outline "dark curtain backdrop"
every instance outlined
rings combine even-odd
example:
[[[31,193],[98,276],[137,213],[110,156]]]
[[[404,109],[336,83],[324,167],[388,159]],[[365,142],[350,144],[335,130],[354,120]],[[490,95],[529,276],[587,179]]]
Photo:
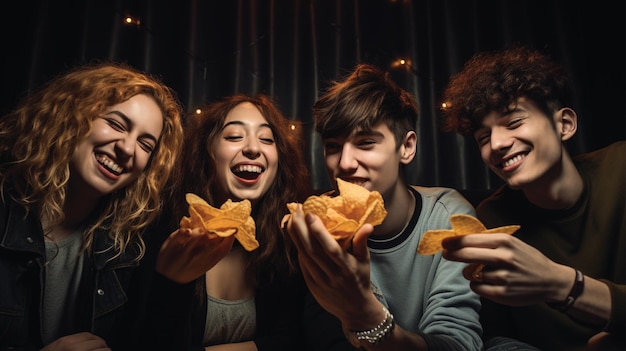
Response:
[[[449,186],[468,191],[493,189],[500,184],[481,163],[474,141],[439,131],[439,97],[448,80],[474,52],[521,43],[545,50],[566,66],[576,86],[574,107],[579,115],[580,126],[577,137],[568,145],[573,153],[589,151],[625,138],[625,31],[625,5],[623,0],[574,1],[570,0],[369,0],[154,0],[24,0],[4,4],[0,15],[2,59],[1,112],[5,113],[14,107],[22,96],[59,73],[77,64],[98,60],[124,61],[138,68],[158,75],[178,92],[181,101],[190,115],[198,105],[235,93],[264,93],[272,96],[303,137],[314,188],[327,189],[330,185],[324,168],[321,147],[312,127],[311,106],[331,80],[345,74],[358,62],[369,62],[387,69],[400,85],[414,94],[420,106],[418,155],[408,171],[409,180],[416,184]],[[140,22],[124,23],[127,15]],[[398,59],[405,59],[407,64],[398,66]]]

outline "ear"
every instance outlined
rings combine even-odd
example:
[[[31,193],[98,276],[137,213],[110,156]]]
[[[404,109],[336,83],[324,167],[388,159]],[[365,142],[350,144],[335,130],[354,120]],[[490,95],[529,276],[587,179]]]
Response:
[[[415,156],[416,152],[417,137],[415,131],[409,131],[405,136],[404,140],[400,148],[400,160],[402,164],[408,164],[412,161]]]
[[[556,112],[556,119],[558,131],[561,135],[561,140],[564,141],[568,140],[576,134],[577,128],[577,117],[576,113],[572,108],[565,107]]]

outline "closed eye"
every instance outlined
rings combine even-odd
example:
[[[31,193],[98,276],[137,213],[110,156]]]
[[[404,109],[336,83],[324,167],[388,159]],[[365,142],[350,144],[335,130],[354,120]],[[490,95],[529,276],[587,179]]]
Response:
[[[490,139],[490,132],[488,131],[480,131],[480,130],[475,133],[474,132],[474,137],[480,147],[488,143]]]
[[[139,144],[142,149],[148,153],[152,153],[156,147],[153,139],[151,138],[140,138],[138,141]]]
[[[230,141],[237,141],[243,139],[243,136],[235,135],[227,135],[229,136],[224,136],[224,139]]]
[[[328,141],[324,142],[324,150],[326,154],[330,154],[338,152],[341,150],[341,144],[337,142],[331,141]]]
[[[515,119],[513,119],[508,122],[506,126],[507,126],[508,129],[514,129],[520,126],[521,126],[523,119],[519,118]]]
[[[357,144],[358,147],[364,149],[369,149],[375,146],[376,143],[377,145],[377,141],[373,139],[362,139],[364,140],[359,140]]]
[[[112,117],[105,117],[107,116],[103,117],[109,126],[110,126],[115,130],[121,132],[125,131],[126,130],[126,126],[123,123]]]

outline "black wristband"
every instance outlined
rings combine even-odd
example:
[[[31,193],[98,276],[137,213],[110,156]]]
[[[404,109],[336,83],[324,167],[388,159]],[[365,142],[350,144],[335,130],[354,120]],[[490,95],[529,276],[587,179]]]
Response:
[[[576,273],[574,284],[571,290],[565,300],[561,302],[553,303],[547,303],[551,307],[557,309],[563,312],[565,312],[574,304],[575,300],[579,297],[582,292],[584,288],[584,274],[580,270],[576,270],[575,275]]]

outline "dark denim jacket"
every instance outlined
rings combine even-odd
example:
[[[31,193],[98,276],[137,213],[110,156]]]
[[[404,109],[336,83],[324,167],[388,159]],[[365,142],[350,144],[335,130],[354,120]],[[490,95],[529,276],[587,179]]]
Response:
[[[40,220],[31,212],[27,217],[24,208],[10,200],[10,195],[4,192],[4,202],[0,202],[0,350],[38,350],[42,347],[41,324],[41,305],[45,280],[44,264],[45,260],[45,248]],[[76,332],[87,331],[102,337],[107,341],[109,347],[113,347],[128,338],[136,324],[132,316],[140,312],[139,306],[128,306],[129,292],[133,285],[142,286],[144,282],[140,279],[134,280],[133,274],[138,263],[134,259],[137,255],[136,246],[131,244],[129,251],[109,262],[114,250],[108,250],[112,245],[105,232],[97,232],[95,238],[94,247],[85,258],[77,311],[79,311],[77,318],[79,328]]]

